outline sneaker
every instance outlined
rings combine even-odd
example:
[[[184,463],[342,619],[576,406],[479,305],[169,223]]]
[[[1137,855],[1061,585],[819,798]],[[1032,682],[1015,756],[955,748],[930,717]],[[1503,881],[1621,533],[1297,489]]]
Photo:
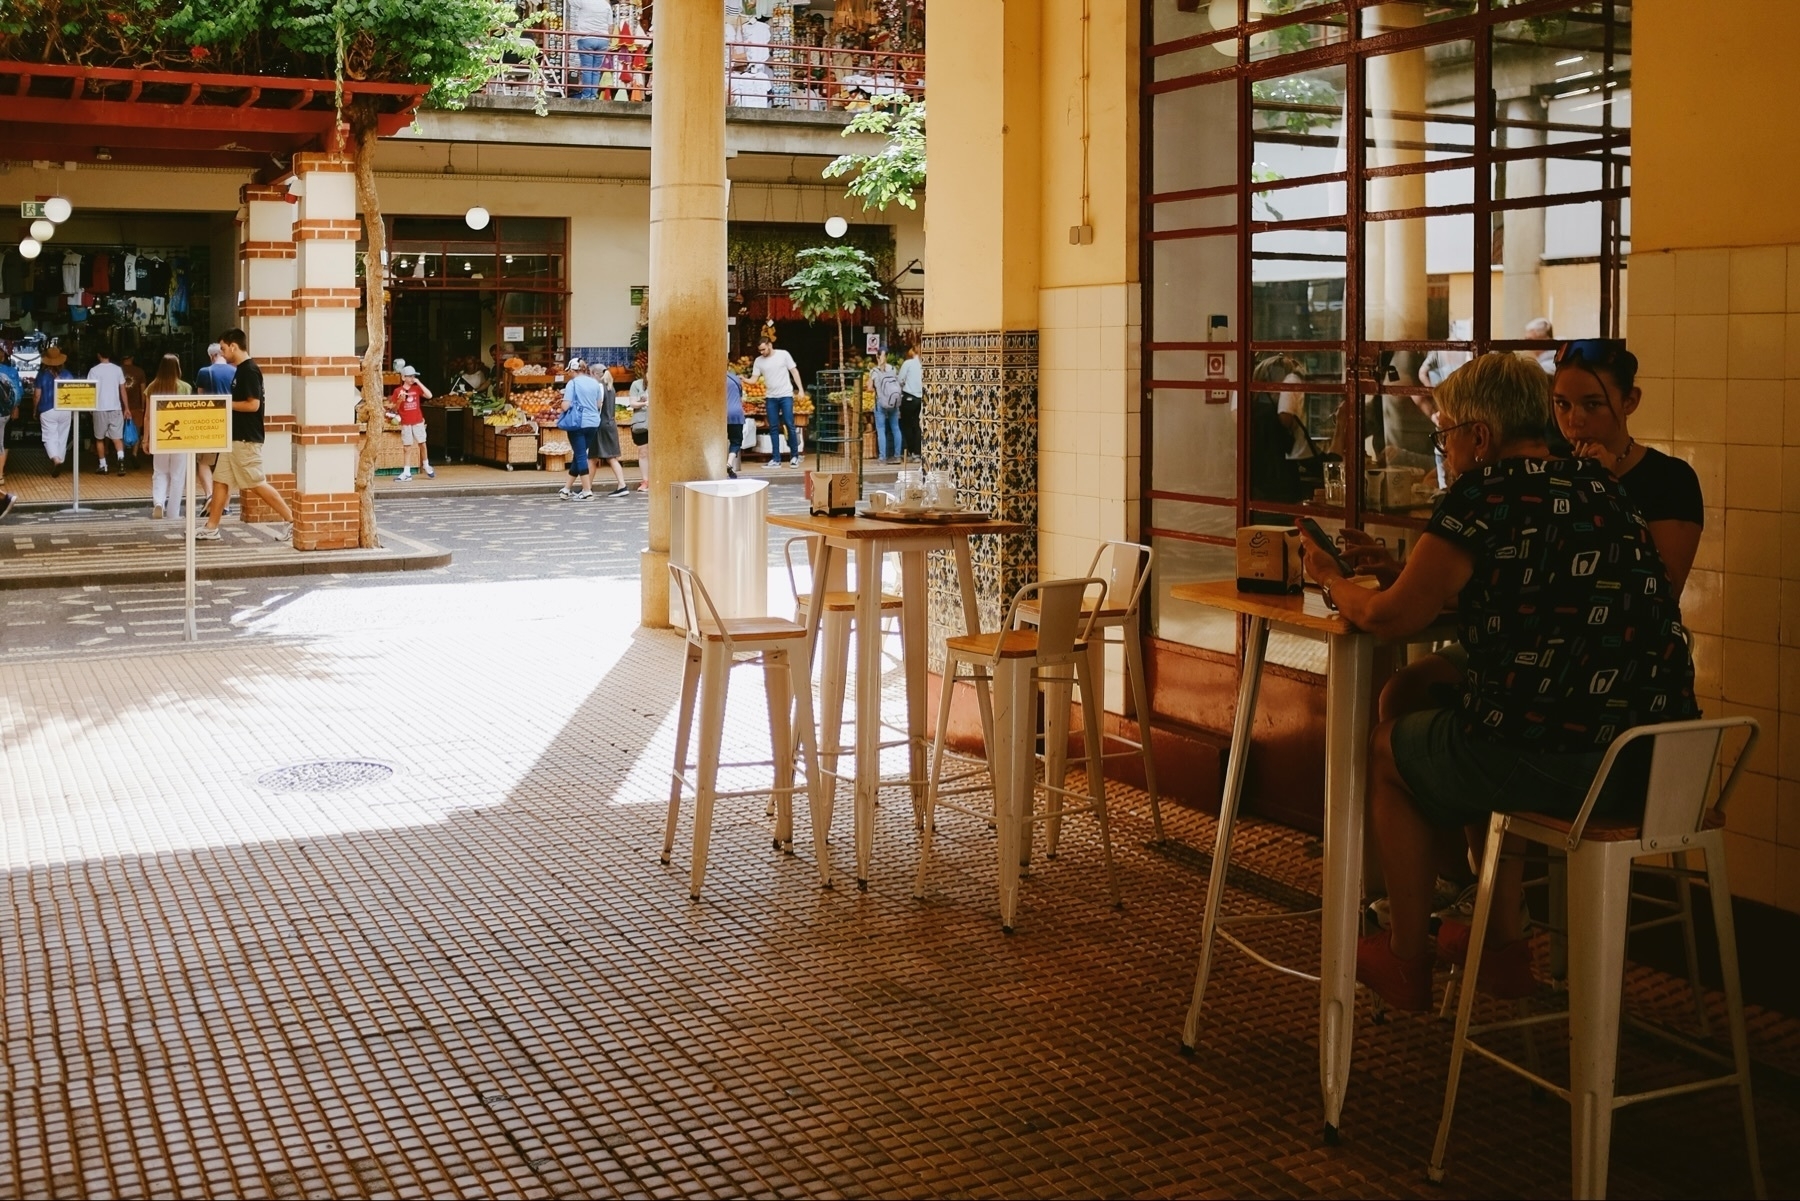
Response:
[[[558,490],[557,495],[563,499],[567,499],[574,495],[572,488],[568,486],[564,486]]]
[[[594,499],[595,495],[591,490],[585,490],[574,495],[573,499],[582,500],[589,500]]]
[[[630,493],[630,487],[622,485],[606,494],[610,498],[616,498],[625,496]]]
[[[122,476],[127,475],[127,465],[124,457],[120,456],[117,460],[117,475]]]
[[[1529,938],[1521,938],[1510,943],[1498,944],[1491,942],[1485,947],[1477,979],[1478,992],[1501,1000],[1519,1000],[1535,996],[1540,988],[1533,969]],[[1465,965],[1471,931],[1468,923],[1447,918],[1440,925],[1437,936],[1437,961],[1446,966]]]
[[[165,515],[165,508],[161,505],[153,505],[152,514],[153,518],[159,520],[164,519]]]
[[[63,467],[63,462],[59,460],[52,462],[50,474],[53,479],[61,475]]]
[[[202,527],[196,531],[193,539],[197,542],[203,541],[214,542],[222,541],[222,536],[218,528],[208,527]]]
[[[727,473],[728,478],[734,480],[738,478],[738,473],[736,469],[728,468]]]
[[[107,459],[101,458],[97,464],[97,472],[100,474],[108,474]]]
[[[0,492],[0,521],[11,513],[17,501],[16,495],[8,493]]]
[[[282,523],[278,525],[275,536],[276,542],[287,542],[291,543],[293,530],[292,523]]]
[[[399,482],[406,482],[412,480],[412,473],[410,469],[402,471],[396,478]]]
[[[1356,980],[1371,989],[1391,1008],[1409,1012],[1422,1012],[1431,1009],[1432,958],[1429,954],[1410,960],[1401,958],[1393,952],[1388,932],[1380,931],[1358,939],[1356,959]]]
[[[424,473],[427,478],[435,478],[435,471],[431,465],[427,464],[424,468]]]

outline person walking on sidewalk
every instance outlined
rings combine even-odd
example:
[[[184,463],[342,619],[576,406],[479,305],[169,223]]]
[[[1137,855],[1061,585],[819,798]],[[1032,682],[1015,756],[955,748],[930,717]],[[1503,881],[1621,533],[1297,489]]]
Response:
[[[900,408],[900,428],[902,443],[901,462],[910,457],[916,462],[923,464],[921,419],[923,403],[923,383],[922,364],[916,345],[909,344],[899,371],[899,381],[902,393]]]
[[[590,447],[595,463],[604,462],[614,475],[615,489],[607,494],[610,499],[628,495],[630,491],[622,465],[617,419],[617,396],[610,368],[603,364],[589,363],[585,371],[598,387],[599,393],[596,403],[599,418]]]
[[[262,463],[265,396],[262,370],[249,355],[245,331],[234,328],[221,333],[219,340],[223,355],[236,369],[232,383],[232,446],[219,460],[205,527],[194,534],[197,541],[221,541],[219,526],[231,488],[236,487],[243,496],[254,492],[278,513],[283,524],[277,538],[291,540],[293,515],[282,495],[267,482]]]
[[[58,380],[75,378],[66,366],[66,355],[58,347],[52,346],[43,352],[41,367],[35,385],[37,400],[36,406],[42,444],[51,462],[51,477],[59,476],[66,458],[71,452],[71,441],[74,413],[55,408],[55,390]]]
[[[390,402],[398,413],[401,424],[403,463],[398,479],[402,482],[410,480],[413,474],[411,464],[405,460],[406,447],[417,446],[421,470],[427,478],[435,478],[435,471],[429,463],[423,401],[431,398],[432,394],[419,378],[416,369],[409,364],[400,369],[401,381],[390,397]]]
[[[152,499],[152,517],[163,520],[170,508],[169,501],[173,499],[173,515],[179,517],[182,513],[184,487],[181,479],[182,453],[166,452],[153,454]],[[166,353],[162,358],[157,374],[144,388],[145,396],[192,394],[192,387],[182,378],[178,356]]]
[[[148,379],[144,370],[136,364],[134,355],[128,353],[120,355],[119,366],[126,380],[122,396],[125,428],[126,454],[133,463],[140,466],[146,454],[144,433],[146,414],[145,398]]]
[[[636,491],[646,493],[650,492],[650,395],[646,381],[642,379],[634,382],[630,395],[630,406],[633,410],[630,426],[632,440],[637,450],[640,473],[640,482]]]
[[[728,442],[727,474],[730,479],[738,478],[745,417],[743,402],[744,395],[743,382],[736,374],[728,369],[725,376],[726,390],[726,427]]]
[[[787,351],[776,349],[770,338],[762,338],[758,344],[759,352],[752,369],[753,378],[761,379],[765,385],[766,419],[771,440],[770,469],[778,468],[782,461],[782,434],[785,429],[790,466],[800,467],[800,454],[794,408],[794,400],[797,390],[803,391],[804,385],[795,361]]]
[[[5,432],[8,421],[19,419],[24,393],[24,384],[17,371],[8,363],[0,362],[0,487],[4,486],[4,471],[7,455]]]
[[[98,462],[97,470],[104,475],[108,470],[106,442],[111,441],[116,451],[117,473],[122,477],[126,472],[124,430],[124,396],[126,377],[122,369],[112,361],[108,352],[102,348],[96,352],[97,361],[88,373],[87,379],[97,385],[96,408],[92,416],[93,424],[92,434]]]
[[[901,409],[904,395],[899,374],[888,362],[887,351],[878,352],[875,366],[870,370],[869,377],[875,400],[874,416],[877,438],[878,457],[882,463],[896,463],[900,461],[904,447],[901,423]]]
[[[230,395],[236,368],[224,358],[220,345],[216,341],[207,347],[209,362],[196,373],[195,391],[204,395]],[[200,496],[210,497],[213,484],[213,474],[219,455],[215,453],[195,456]]]

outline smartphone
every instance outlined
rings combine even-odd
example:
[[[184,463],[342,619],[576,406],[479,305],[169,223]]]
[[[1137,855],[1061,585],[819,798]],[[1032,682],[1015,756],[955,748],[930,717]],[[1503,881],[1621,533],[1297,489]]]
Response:
[[[1303,516],[1298,519],[1298,524],[1308,538],[1319,548],[1331,556],[1342,574],[1348,577],[1355,574],[1355,568],[1344,559],[1331,538],[1314,518]]]

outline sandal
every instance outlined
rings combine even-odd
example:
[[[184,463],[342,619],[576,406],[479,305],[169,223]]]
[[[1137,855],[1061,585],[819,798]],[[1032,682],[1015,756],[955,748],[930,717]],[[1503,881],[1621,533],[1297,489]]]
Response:
[[[1411,1012],[1425,1012],[1432,1008],[1432,957],[1428,954],[1415,959],[1403,959],[1393,951],[1389,935],[1385,930],[1360,938],[1357,947],[1355,980],[1371,989],[1391,1008]]]
[[[1541,987],[1534,973],[1529,938],[1522,938],[1502,944],[1490,939],[1484,949],[1477,981],[1478,992],[1502,1000],[1519,1000],[1535,996]],[[1437,936],[1437,961],[1447,966],[1460,967],[1465,964],[1471,932],[1469,924],[1452,919],[1444,919],[1440,924]]]

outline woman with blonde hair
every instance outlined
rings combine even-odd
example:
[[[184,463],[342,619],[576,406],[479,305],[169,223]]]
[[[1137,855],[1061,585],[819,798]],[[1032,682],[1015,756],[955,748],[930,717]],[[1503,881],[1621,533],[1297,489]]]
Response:
[[[152,517],[161,519],[168,515],[169,501],[173,500],[173,516],[181,517],[183,501],[182,467],[185,457],[182,453],[158,453],[153,454],[152,499]],[[156,376],[143,388],[145,396],[190,394],[193,388],[183,379],[179,359],[174,353],[162,356]],[[142,435],[149,439],[152,433],[147,427],[149,405],[145,403],[146,425]]]
[[[1555,458],[1548,447],[1549,379],[1533,360],[1491,353],[1462,366],[1438,387],[1439,426],[1432,439],[1455,477],[1405,564],[1380,592],[1347,585],[1333,558],[1307,544],[1305,565],[1348,622],[1390,641],[1418,633],[1454,604],[1466,669],[1444,702],[1382,720],[1371,741],[1369,786],[1373,839],[1388,891],[1391,926],[1359,944],[1357,977],[1399,1010],[1429,1009],[1433,947],[1429,925],[1440,843],[1460,829],[1484,828],[1492,811],[1575,815],[1611,741],[1636,725],[1694,717],[1693,669],[1666,567],[1643,517],[1612,473],[1592,458]],[[1525,995],[1536,987],[1522,924],[1522,863],[1504,861],[1481,978],[1501,995]],[[1634,755],[1613,772],[1595,815],[1622,816],[1641,806],[1644,763]],[[1454,961],[1447,921],[1434,949]],[[1453,939],[1466,952],[1466,926]]]

